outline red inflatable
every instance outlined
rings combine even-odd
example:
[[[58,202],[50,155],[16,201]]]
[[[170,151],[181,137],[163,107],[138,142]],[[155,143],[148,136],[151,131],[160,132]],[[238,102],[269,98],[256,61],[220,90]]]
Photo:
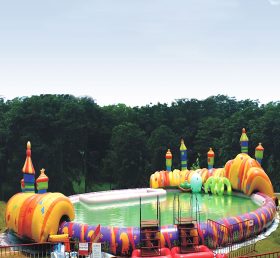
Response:
[[[227,254],[216,254],[216,258],[228,258]]]
[[[166,248],[160,248],[162,249],[158,249],[158,253],[159,251],[161,255],[159,256],[148,256],[150,257],[144,256],[147,258],[154,258],[152,257],[159,258],[172,258],[171,254],[170,249]],[[132,256],[130,257],[134,258],[141,257],[141,253],[140,249],[134,249],[132,253]]]
[[[174,247],[171,249],[171,253],[173,258],[189,258],[193,257],[198,258],[214,258],[214,253],[207,247],[203,245],[201,245],[197,247],[197,251],[195,252],[189,253],[185,253],[181,254],[180,252],[180,248],[178,247]]]

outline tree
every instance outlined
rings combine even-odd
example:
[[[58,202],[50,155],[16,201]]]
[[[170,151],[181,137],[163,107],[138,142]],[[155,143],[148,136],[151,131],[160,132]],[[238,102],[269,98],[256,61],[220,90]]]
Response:
[[[148,184],[147,178],[148,174],[146,160],[146,154],[147,150],[146,143],[146,137],[144,132],[135,124],[129,123],[125,123],[114,127],[110,143],[111,148],[104,162],[107,163],[107,169],[111,169],[106,172],[111,174],[113,182],[116,183],[118,188],[129,187],[127,188],[143,186]]]
[[[173,155],[173,167],[178,167],[178,160],[179,154],[180,140],[169,127],[165,125],[161,125],[152,132],[150,137],[149,138],[148,143],[148,147],[151,159],[152,170],[154,171],[159,170],[165,170],[165,155],[168,149],[171,149],[171,151]]]
[[[222,150],[221,141],[220,143],[220,138],[223,132],[223,127],[222,122],[219,118],[213,117],[208,117],[199,122],[198,127],[197,133],[195,137],[195,140],[193,148],[196,154],[201,154],[200,163],[201,161],[200,166],[205,167],[207,167],[207,153],[210,147],[214,148],[216,158],[216,162],[215,166],[217,167],[222,166],[224,165],[219,162],[220,161],[219,157]]]
[[[233,98],[222,95],[212,96],[204,100],[190,99],[182,99],[174,101],[171,105],[161,104],[130,108],[123,104],[100,107],[89,97],[77,98],[71,95],[45,95],[26,97],[21,97],[6,101],[0,97],[0,198],[6,200],[12,195],[20,190],[20,181],[22,177],[21,169],[25,160],[25,151],[27,140],[32,142],[32,160],[38,177],[40,168],[44,167],[50,180],[49,191],[60,191],[66,194],[72,194],[76,191],[91,191],[94,184],[113,181],[117,187],[134,187],[147,186],[150,174],[156,170],[165,169],[165,153],[169,147],[173,155],[173,168],[180,168],[180,157],[179,153],[180,139],[183,138],[188,149],[189,166],[195,163],[197,156],[201,154],[199,162],[201,167],[207,167],[206,154],[209,147],[213,147],[215,154],[215,166],[222,167],[229,159],[233,159],[240,151],[239,141],[242,127],[246,128],[249,139],[249,154],[254,157],[255,148],[261,141],[265,150],[262,165],[270,177],[276,191],[280,191],[279,178],[280,163],[277,159],[280,155],[280,102],[273,102],[259,106],[258,101],[246,100],[238,101]],[[79,189],[74,188],[77,183],[84,186]]]

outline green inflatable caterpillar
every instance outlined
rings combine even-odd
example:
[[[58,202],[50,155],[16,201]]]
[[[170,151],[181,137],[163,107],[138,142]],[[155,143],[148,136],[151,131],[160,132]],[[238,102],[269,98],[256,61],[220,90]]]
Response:
[[[225,186],[226,186],[227,194],[229,194],[229,196],[232,192],[232,189],[230,181],[225,177],[216,177],[212,176],[208,178],[204,185],[204,189],[205,193],[208,193],[209,191],[213,194],[223,195],[225,190]]]

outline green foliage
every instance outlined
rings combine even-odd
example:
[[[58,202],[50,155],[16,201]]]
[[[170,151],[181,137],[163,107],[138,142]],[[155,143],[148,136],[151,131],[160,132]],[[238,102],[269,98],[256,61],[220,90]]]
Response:
[[[200,155],[198,152],[198,156],[195,162],[191,165],[190,169],[192,170],[196,170],[201,168],[200,165],[200,160],[199,162]]]
[[[0,233],[4,232],[6,228],[5,219],[5,215],[6,203],[5,203],[1,201],[0,202]]]
[[[157,170],[165,169],[165,153],[169,147],[173,155],[173,168],[180,168],[180,139],[183,138],[188,149],[188,163],[192,168],[207,167],[207,152],[211,146],[215,152],[215,167],[221,167],[230,159],[234,158],[240,151],[239,139],[241,134],[241,129],[245,126],[249,140],[249,155],[254,156],[255,148],[261,141],[265,150],[262,165],[269,176],[276,191],[280,191],[279,173],[280,169],[280,102],[272,102],[261,106],[257,101],[247,100],[240,101],[223,95],[212,96],[204,100],[190,99],[180,99],[175,101],[169,106],[165,104],[148,105],[143,107],[128,107],[123,104],[112,105],[103,107],[98,106],[93,99],[87,97],[79,98],[69,95],[47,95],[17,98],[7,101],[0,97],[0,200],[7,200],[12,195],[20,190],[21,170],[25,160],[26,141],[30,140],[32,144],[32,158],[37,178],[40,169],[44,167],[49,178],[49,191],[60,191],[66,194],[70,194],[116,188],[145,187],[149,185],[149,175]]]
[[[146,139],[145,132],[140,129],[136,124],[129,123],[125,123],[117,126],[113,128],[111,140],[110,145],[111,149],[106,159],[107,167],[110,170],[106,173],[110,173],[114,182],[117,183],[117,187],[121,188],[124,187],[136,187],[143,184],[148,181],[147,175],[148,171],[147,171],[145,166],[146,162]]]
[[[157,170],[163,166],[161,165],[165,163],[165,155],[167,150],[169,149],[172,151],[173,157],[173,167],[178,167],[179,149],[180,146],[177,144],[179,143],[178,139],[175,134],[170,127],[169,127],[165,125],[162,125],[153,130],[149,138],[148,143],[148,148],[151,159],[151,163],[152,167],[153,170]],[[177,157],[177,161],[176,163],[176,159]]]
[[[81,179],[77,181],[73,180],[72,183],[73,189],[75,193],[84,193],[85,187],[85,177],[83,176],[81,176]]]

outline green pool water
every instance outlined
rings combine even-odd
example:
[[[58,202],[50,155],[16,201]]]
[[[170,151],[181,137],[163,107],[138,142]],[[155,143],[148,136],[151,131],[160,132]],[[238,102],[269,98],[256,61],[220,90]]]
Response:
[[[135,226],[139,226],[140,216],[140,201],[135,201],[119,202],[103,205],[85,205],[79,202],[74,204],[76,217],[74,221],[95,225],[100,224],[104,226],[117,226],[122,227]],[[253,202],[250,198],[238,196],[227,196],[229,195],[220,196],[204,194],[197,194],[198,209],[200,216],[200,221],[205,221],[208,219],[216,220],[225,217],[233,216],[246,213],[257,209],[259,206]],[[167,192],[166,197],[160,197],[161,225],[168,225],[173,223],[174,192]],[[194,216],[197,208],[194,201],[191,202],[191,194],[187,193],[179,193],[181,212],[182,216],[190,216],[192,211]],[[141,219],[155,219],[157,206],[156,197],[147,200],[143,200],[141,207]],[[175,210],[178,208],[175,204]]]

